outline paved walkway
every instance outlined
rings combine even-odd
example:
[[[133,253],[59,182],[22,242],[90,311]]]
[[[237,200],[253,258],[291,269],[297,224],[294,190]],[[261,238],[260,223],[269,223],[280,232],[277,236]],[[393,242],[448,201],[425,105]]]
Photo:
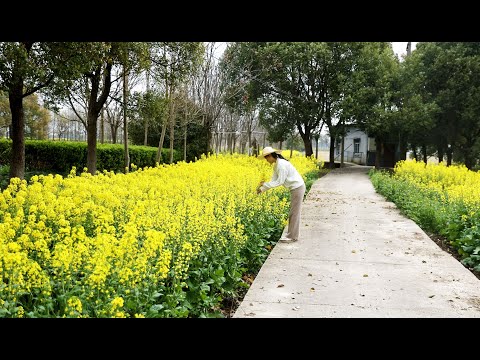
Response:
[[[411,220],[402,215],[393,203],[387,201],[375,191],[367,174],[371,167],[353,166],[334,170],[314,183],[303,204],[300,240],[293,244],[277,243],[262,267],[233,318],[281,318],[388,317],[480,317],[480,281],[457,260],[438,246]]]

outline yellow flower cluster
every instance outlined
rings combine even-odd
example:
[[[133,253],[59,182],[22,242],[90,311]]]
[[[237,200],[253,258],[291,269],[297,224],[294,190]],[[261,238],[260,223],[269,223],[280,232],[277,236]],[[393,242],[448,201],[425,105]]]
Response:
[[[83,317],[82,314],[83,309],[81,300],[76,296],[71,296],[67,301],[64,318],[65,317],[79,317],[77,318]]]
[[[65,179],[58,175],[41,175],[32,177],[29,183],[15,178],[0,195],[0,299],[5,303],[17,303],[23,295],[31,296],[35,309],[50,302],[52,293],[68,299],[64,313],[55,316],[79,317],[107,316],[116,317],[142,317],[141,311],[125,313],[122,302],[140,293],[165,284],[171,274],[181,280],[188,277],[189,263],[207,246],[221,250],[227,246],[240,249],[246,242],[245,224],[265,221],[267,215],[285,220],[289,203],[279,193],[288,194],[280,187],[259,197],[255,191],[259,181],[269,179],[272,170],[269,164],[254,157],[238,154],[205,156],[193,163],[180,162],[176,164],[144,168],[125,174],[116,174],[106,171],[93,176],[86,172],[76,177],[74,168]],[[314,159],[294,155],[290,160],[301,174],[317,169]]]
[[[395,167],[395,177],[409,182],[414,184],[420,188],[434,190],[442,194],[450,200],[458,200],[463,201],[467,206],[477,207],[480,203],[480,173],[468,170],[464,165],[455,165],[447,166],[442,163],[437,164],[418,162],[414,160],[399,161]]]

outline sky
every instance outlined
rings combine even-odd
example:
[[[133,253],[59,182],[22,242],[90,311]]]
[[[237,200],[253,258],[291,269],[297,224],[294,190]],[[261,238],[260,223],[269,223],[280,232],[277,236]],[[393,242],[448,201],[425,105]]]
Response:
[[[400,59],[402,58],[401,56],[406,54],[407,42],[392,42],[392,47],[394,51]],[[415,50],[417,42],[412,42],[411,45],[411,51]]]

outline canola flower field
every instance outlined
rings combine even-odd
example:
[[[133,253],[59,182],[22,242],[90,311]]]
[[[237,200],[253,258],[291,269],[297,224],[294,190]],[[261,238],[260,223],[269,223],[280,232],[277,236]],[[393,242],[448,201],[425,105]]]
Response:
[[[392,174],[382,171],[371,171],[370,177],[377,192],[396,204],[398,208],[425,230],[445,237],[461,257],[464,265],[476,271],[480,271],[480,173],[469,170],[463,165],[457,165],[447,166],[443,163],[435,164],[427,164],[413,160],[406,160],[397,163]]]
[[[65,179],[61,175],[35,176],[27,181],[14,178],[0,196],[0,317],[112,318],[175,317],[221,317],[219,309],[223,299],[236,296],[242,287],[249,287],[242,280],[242,275],[259,269],[286,224],[290,194],[281,186],[258,196],[255,191],[260,180],[270,180],[272,169],[268,163],[247,155],[206,155],[195,162],[164,165],[136,170],[127,174],[117,174],[105,171],[94,176],[85,171],[77,177],[75,168]],[[316,159],[294,154],[290,160],[303,176],[318,169]]]

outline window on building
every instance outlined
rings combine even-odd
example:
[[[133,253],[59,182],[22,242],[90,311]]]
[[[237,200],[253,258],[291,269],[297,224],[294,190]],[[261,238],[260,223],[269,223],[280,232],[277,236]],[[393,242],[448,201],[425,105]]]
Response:
[[[354,138],[354,142],[353,140],[354,146],[354,153],[359,153],[360,151],[360,140],[362,139],[358,138]]]

